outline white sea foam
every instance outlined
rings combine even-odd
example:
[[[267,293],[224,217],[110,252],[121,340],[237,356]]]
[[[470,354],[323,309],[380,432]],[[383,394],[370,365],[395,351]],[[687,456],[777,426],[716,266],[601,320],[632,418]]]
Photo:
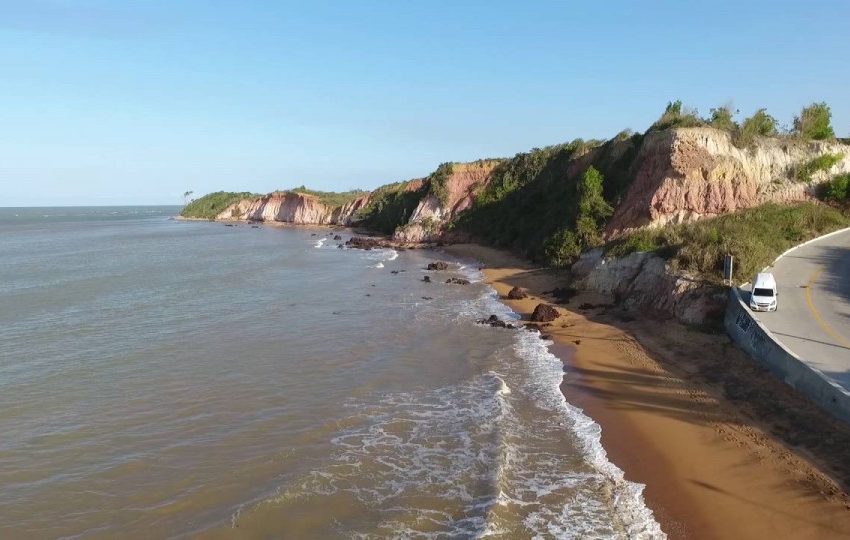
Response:
[[[562,415],[568,422],[570,429],[577,435],[588,462],[611,482],[614,491],[613,502],[617,515],[630,538],[641,539],[666,538],[652,512],[646,505],[643,496],[644,485],[625,480],[623,471],[608,460],[606,452],[601,443],[601,427],[578,408],[567,402],[560,388],[563,377],[563,363],[547,349],[551,342],[541,340],[536,332],[517,332],[514,350],[527,363],[529,376],[524,382],[523,392],[532,395],[544,407]],[[529,524],[546,536],[560,530],[562,526],[588,517],[587,508],[578,516],[570,512],[571,505],[566,505],[559,514],[551,509],[543,510],[528,518]],[[479,299],[489,311],[505,318],[518,316],[499,300],[496,291],[490,288],[490,292]],[[545,522],[545,527],[538,526]]]
[[[382,262],[378,262],[375,266],[374,264],[374,268],[384,268],[384,264]]]
[[[318,240],[314,245],[315,248],[322,248],[324,245],[327,239],[326,238],[322,238]]]

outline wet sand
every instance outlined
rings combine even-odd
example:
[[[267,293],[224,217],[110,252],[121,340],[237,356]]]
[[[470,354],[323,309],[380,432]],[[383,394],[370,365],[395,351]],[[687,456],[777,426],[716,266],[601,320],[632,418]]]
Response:
[[[602,426],[602,442],[613,462],[624,470],[626,478],[646,485],[644,497],[669,537],[694,539],[763,538],[828,539],[850,537],[850,501],[845,492],[850,473],[850,428],[827,417],[737,350],[724,334],[708,334],[668,321],[658,321],[620,312],[612,307],[578,310],[583,303],[608,304],[608,299],[584,295],[558,306],[562,316],[544,329],[556,343],[552,348],[567,364],[562,390],[570,402],[582,408]],[[503,298],[514,285],[526,288],[531,296],[522,300],[503,300],[525,319],[539,302],[555,303],[543,292],[568,284],[565,276],[534,267],[502,251],[474,245],[459,245],[446,248],[449,253],[481,261],[485,278]]]

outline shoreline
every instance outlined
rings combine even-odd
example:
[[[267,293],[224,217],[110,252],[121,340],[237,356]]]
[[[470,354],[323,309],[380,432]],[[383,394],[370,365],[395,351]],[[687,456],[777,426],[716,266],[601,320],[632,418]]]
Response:
[[[787,441],[773,434],[778,428],[748,403],[739,403],[726,397],[723,390],[740,370],[749,372],[748,387],[761,387],[809,416],[805,418],[843,442],[850,439],[850,430],[833,423],[772,376],[762,373],[723,335],[705,334],[668,321],[646,320],[609,309],[575,309],[585,303],[598,305],[607,301],[586,292],[574,297],[567,306],[557,304],[543,293],[565,284],[565,279],[550,271],[536,267],[505,252],[473,244],[460,244],[441,248],[447,253],[481,262],[485,282],[495,289],[504,303],[525,319],[540,301],[556,306],[562,316],[545,329],[555,343],[549,349],[566,364],[561,390],[569,403],[579,407],[602,427],[602,443],[611,462],[624,471],[626,480],[643,484],[645,502],[669,538],[705,539],[786,537],[803,539],[850,538],[850,499],[834,477],[842,478],[844,454],[832,455],[816,444],[790,450]],[[720,386],[704,368],[716,362],[736,363],[728,379],[725,372],[715,374]],[[514,285],[528,289],[528,299],[508,300],[504,297]],[[777,424],[793,434],[793,426]],[[832,478],[822,471],[832,469]]]

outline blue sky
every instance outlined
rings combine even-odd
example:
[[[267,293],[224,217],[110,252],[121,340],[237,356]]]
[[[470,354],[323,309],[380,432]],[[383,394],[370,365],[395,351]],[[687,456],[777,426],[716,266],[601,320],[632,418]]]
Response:
[[[428,174],[441,162],[503,156],[573,138],[608,138],[626,127],[644,131],[670,99],[679,99],[707,114],[709,108],[729,102],[746,114],[762,106],[787,125],[801,106],[816,100],[830,103],[837,134],[850,136],[849,2],[528,2],[469,1],[385,2],[180,1],[0,0],[0,206],[179,203],[184,191],[246,190],[260,192],[303,184],[325,190],[365,188]]]

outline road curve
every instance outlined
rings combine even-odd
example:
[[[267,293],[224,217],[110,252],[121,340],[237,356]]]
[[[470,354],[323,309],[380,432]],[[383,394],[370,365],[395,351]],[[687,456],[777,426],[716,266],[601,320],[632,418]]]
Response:
[[[779,290],[778,305],[779,309],[775,312],[754,314],[778,339],[805,362],[819,370],[826,376],[850,391],[850,231],[844,231],[803,246],[780,258],[770,270],[776,278]],[[744,293],[744,300],[748,305],[750,293]]]

